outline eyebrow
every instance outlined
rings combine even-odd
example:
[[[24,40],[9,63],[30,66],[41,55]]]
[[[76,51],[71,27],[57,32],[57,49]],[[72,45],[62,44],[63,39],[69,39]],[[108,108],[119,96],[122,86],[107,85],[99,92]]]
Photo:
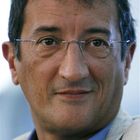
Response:
[[[42,26],[38,27],[38,28],[34,30],[33,35],[37,35],[36,34],[45,32],[56,33],[61,32],[61,29],[59,27],[53,26]],[[84,34],[91,34],[102,33],[107,35],[108,36],[112,35],[111,34],[111,33],[107,28],[99,27],[91,27],[86,29],[85,29],[83,33]]]
[[[62,31],[60,30],[61,29],[55,26],[42,26],[38,27],[38,28],[34,30],[33,34],[35,35],[39,33],[46,32],[54,33]]]
[[[87,29],[83,32],[86,34],[91,34],[102,33],[107,35],[108,36],[112,35],[111,34],[111,33],[107,28],[99,27],[92,27]]]

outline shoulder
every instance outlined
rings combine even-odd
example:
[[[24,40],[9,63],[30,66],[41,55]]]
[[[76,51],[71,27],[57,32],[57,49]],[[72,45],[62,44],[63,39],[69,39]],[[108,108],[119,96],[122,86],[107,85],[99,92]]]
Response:
[[[120,110],[115,118],[112,123],[111,128],[107,136],[107,140],[140,140],[140,118],[136,117],[138,118],[134,118],[130,116],[130,115],[126,113],[121,110]]]
[[[123,140],[140,140],[140,118],[136,118],[136,120],[135,118],[133,122],[126,131],[123,137]]]
[[[28,132],[14,139],[15,140],[28,140],[31,134],[31,132]]]

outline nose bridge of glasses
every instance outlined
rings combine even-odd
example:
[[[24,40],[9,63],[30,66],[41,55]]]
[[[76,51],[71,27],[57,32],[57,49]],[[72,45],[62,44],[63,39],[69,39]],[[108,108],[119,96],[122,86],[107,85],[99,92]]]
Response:
[[[85,43],[85,41],[79,40],[72,40],[70,41],[63,41],[64,45],[66,48],[67,50],[70,46],[70,45],[74,44],[72,45],[76,44],[77,46],[77,48],[78,46],[80,50],[83,55],[83,47]]]

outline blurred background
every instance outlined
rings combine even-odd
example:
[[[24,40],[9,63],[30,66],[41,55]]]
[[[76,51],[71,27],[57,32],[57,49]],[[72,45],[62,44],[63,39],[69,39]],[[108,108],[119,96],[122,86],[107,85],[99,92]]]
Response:
[[[25,100],[22,92],[20,88],[20,87],[13,85],[7,62],[3,59],[1,48],[0,49],[0,140],[10,140],[19,135],[25,132],[29,131],[33,129],[33,125],[31,119],[31,115],[30,115],[28,106]],[[140,1],[138,0],[130,0],[132,12],[133,16],[136,21],[135,22],[137,37],[137,46],[135,55],[132,63],[131,68],[128,84],[125,86],[123,98],[122,103],[122,108],[126,110],[129,114],[134,115],[140,115],[140,54],[140,44],[138,40],[140,40],[140,17],[138,13],[138,5],[140,5]],[[10,4],[10,0],[5,0],[0,6],[0,48],[2,43],[3,42],[7,40],[8,40],[7,33],[8,24],[8,20]]]

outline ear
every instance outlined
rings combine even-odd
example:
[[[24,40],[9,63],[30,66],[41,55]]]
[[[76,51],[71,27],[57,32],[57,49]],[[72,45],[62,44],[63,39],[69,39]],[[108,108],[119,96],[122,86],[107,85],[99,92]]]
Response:
[[[126,55],[124,61],[124,86],[126,84],[128,80],[129,72],[131,65],[131,64],[135,50],[136,46],[136,43],[134,42],[130,44],[127,51],[126,50]]]
[[[12,79],[14,84],[17,85],[19,84],[17,76],[16,66],[15,65],[15,61],[17,61],[15,57],[14,52],[13,44],[9,42],[6,42],[2,44],[2,49],[4,58],[6,59],[9,65],[10,71],[11,71]]]

